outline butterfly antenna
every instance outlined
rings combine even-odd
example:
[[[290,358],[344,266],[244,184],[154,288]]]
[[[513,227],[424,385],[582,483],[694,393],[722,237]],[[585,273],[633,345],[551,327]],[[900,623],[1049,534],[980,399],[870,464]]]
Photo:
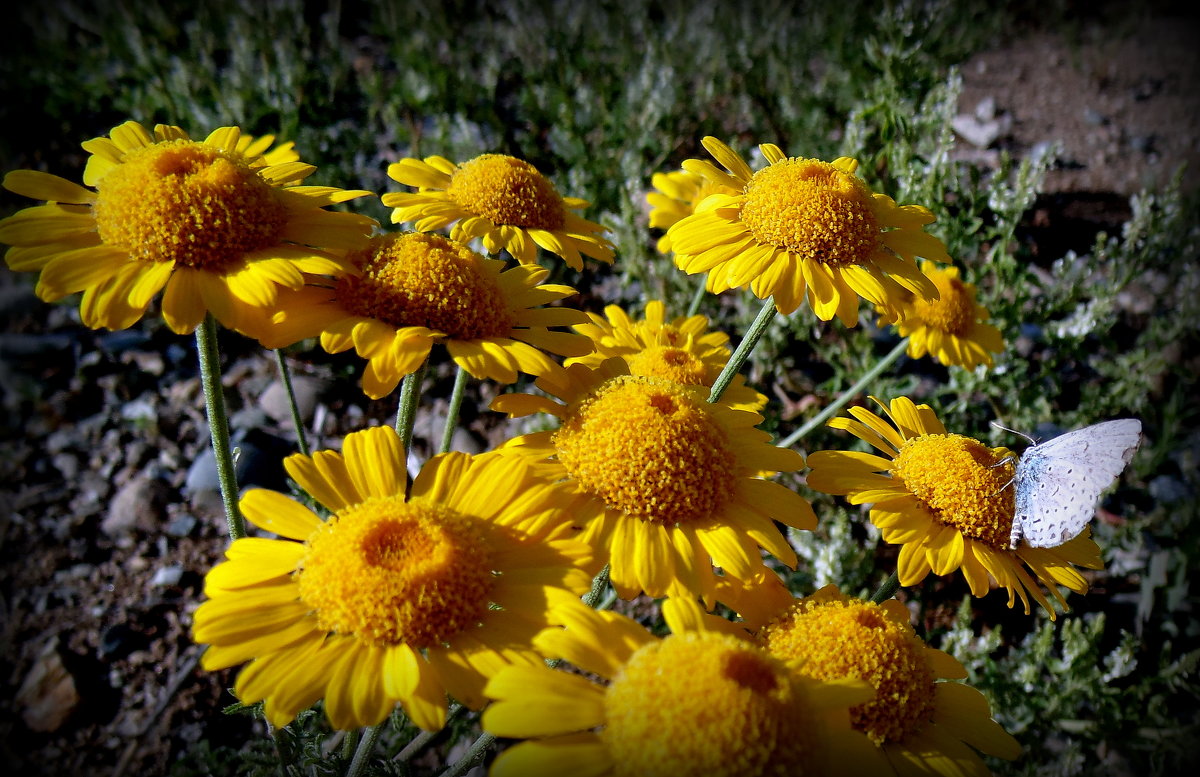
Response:
[[[1031,445],[1038,445],[1037,440],[1031,436],[1019,431],[1003,426],[993,420],[990,425],[998,429],[1015,434],[1028,440]]]

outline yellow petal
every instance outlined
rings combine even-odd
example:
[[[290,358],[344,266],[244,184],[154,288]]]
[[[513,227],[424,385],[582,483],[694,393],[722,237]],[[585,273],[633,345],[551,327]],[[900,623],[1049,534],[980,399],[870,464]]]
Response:
[[[271,490],[257,488],[248,490],[242,498],[240,504],[241,509],[246,518],[258,527],[287,538],[303,542],[322,526],[322,522],[312,511],[285,495]]]
[[[613,774],[613,765],[609,750],[594,733],[582,733],[518,743],[499,754],[489,770],[490,777],[561,777],[566,774],[575,777],[608,777]]]
[[[380,426],[347,435],[343,443],[343,452],[347,470],[359,493],[366,497],[385,497],[403,494],[406,484],[405,452],[398,434],[389,426]]]
[[[48,201],[81,204],[90,204],[96,200],[97,193],[61,177],[38,171],[28,170],[17,170],[8,173],[3,180],[3,186],[10,191],[32,199]]]
[[[482,722],[484,729],[499,736],[518,738],[562,734],[588,730],[604,723],[603,689],[581,676],[538,666],[512,666],[499,672],[488,681],[484,693],[495,700],[484,712]]]

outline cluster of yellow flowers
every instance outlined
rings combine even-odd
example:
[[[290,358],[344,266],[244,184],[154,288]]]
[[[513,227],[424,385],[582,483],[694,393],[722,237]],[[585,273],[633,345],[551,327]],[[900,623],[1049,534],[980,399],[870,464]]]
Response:
[[[977,597],[996,585],[1054,611],[1042,588],[1088,590],[1075,566],[1099,567],[1099,550],[1086,534],[1056,548],[1010,548],[1013,466],[1008,452],[947,431],[928,407],[900,397],[831,422],[881,452],[823,451],[804,458],[757,428],[766,399],[737,376],[716,402],[707,393],[731,357],[726,337],[699,315],[668,318],[663,300],[648,300],[640,320],[614,304],[601,317],[553,304],[575,293],[536,263],[539,248],[582,270],[583,258],[615,260],[603,226],[577,215],[589,203],[564,196],[532,164],[490,153],[459,164],[440,157],[399,160],[387,172],[412,191],[385,193],[381,201],[415,231],[383,233],[372,219],[325,207],[371,194],[302,183],[313,171],[290,147],[223,127],[199,142],[177,127],[127,123],[88,143],[84,187],[44,172],[15,171],[3,180],[9,190],[44,202],[0,222],[10,268],[40,273],[36,293],[49,302],[81,291],[80,317],[89,327],[125,328],[140,320],[154,301],[173,332],[192,333],[207,316],[274,349],[315,337],[329,353],[353,349],[365,361],[362,388],[372,399],[388,395],[441,344],[466,373],[506,384],[533,375],[538,393],[502,393],[491,407],[512,417],[548,412],[559,424],[482,454],[445,453],[429,459],[410,483],[401,436],[388,426],[350,433],[340,448],[287,458],[287,473],[330,517],[276,491],[249,490],[239,505],[248,520],[268,535],[236,539],[205,579],[206,602],[195,612],[194,635],[210,671],[243,664],[234,692],[280,727],[319,700],[337,729],[377,725],[399,704],[416,725],[433,732],[447,723],[447,696],[482,714],[487,732],[526,741],[506,749],[491,767],[496,775],[558,775],[570,768],[590,775],[987,774],[980,752],[1012,759],[1020,747],[993,719],[983,694],[961,683],[963,665],[919,639],[901,602],[852,599],[831,586],[796,600],[775,570],[798,562],[778,524],[813,531],[818,519],[808,501],[770,477],[806,468],[808,487],[867,505],[886,542],[901,544],[897,574],[903,587],[960,570]],[[724,143],[705,138],[714,162],[695,159],[652,180],[650,225],[667,230],[658,246],[714,293],[745,287],[786,315],[806,303],[819,319],[855,326],[861,297],[909,340],[909,353],[969,368],[990,364],[1004,343],[956,269],[939,240],[923,230],[934,214],[874,192],[856,174],[856,161],[789,158],[772,143],[759,147],[769,165],[755,172]],[[619,598],[660,597],[670,636],[658,638],[632,619],[582,604],[579,597],[606,575]],[[583,674],[548,668],[545,659],[564,659]],[[731,621],[708,613],[720,604],[740,617]]]

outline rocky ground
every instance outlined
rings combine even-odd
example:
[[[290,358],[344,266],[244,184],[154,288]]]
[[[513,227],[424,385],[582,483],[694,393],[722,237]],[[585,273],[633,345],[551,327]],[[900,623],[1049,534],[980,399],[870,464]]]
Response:
[[[232,743],[254,733],[244,719],[220,715],[233,675],[198,670],[198,649],[187,636],[191,614],[202,599],[202,578],[227,545],[208,439],[192,341],[148,324],[123,333],[92,332],[79,326],[69,306],[46,306],[33,296],[29,278],[0,274],[0,395],[4,405],[0,461],[0,756],[11,774],[160,774],[198,739]],[[1061,250],[1053,241],[1070,234],[1086,249],[1097,229],[1116,229],[1129,214],[1128,195],[1168,180],[1179,162],[1191,162],[1184,186],[1200,183],[1200,109],[1196,25],[1154,18],[1127,30],[1102,30],[1074,42],[1048,32],[978,56],[962,65],[964,87],[957,128],[962,157],[994,166],[1002,149],[1020,155],[1045,142],[1062,146],[1045,194],[1029,217],[1030,233],[1042,236],[1047,253]],[[223,335],[224,372],[243,485],[282,486],[280,459],[294,448],[274,359],[243,338]],[[355,359],[302,356],[292,360],[311,444],[326,447],[374,418],[390,423],[395,406],[367,400],[355,387]],[[456,447],[487,446],[487,421],[467,416],[473,431],[459,436]]]

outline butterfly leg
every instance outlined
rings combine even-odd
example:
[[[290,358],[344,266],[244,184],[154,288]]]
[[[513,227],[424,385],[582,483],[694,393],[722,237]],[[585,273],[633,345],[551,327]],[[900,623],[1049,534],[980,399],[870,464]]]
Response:
[[[990,466],[989,468],[997,468],[1009,463],[1016,463],[1016,458],[1012,456],[1006,456],[998,462]],[[1015,475],[995,492],[991,496],[995,496],[1001,493],[1015,481]]]

